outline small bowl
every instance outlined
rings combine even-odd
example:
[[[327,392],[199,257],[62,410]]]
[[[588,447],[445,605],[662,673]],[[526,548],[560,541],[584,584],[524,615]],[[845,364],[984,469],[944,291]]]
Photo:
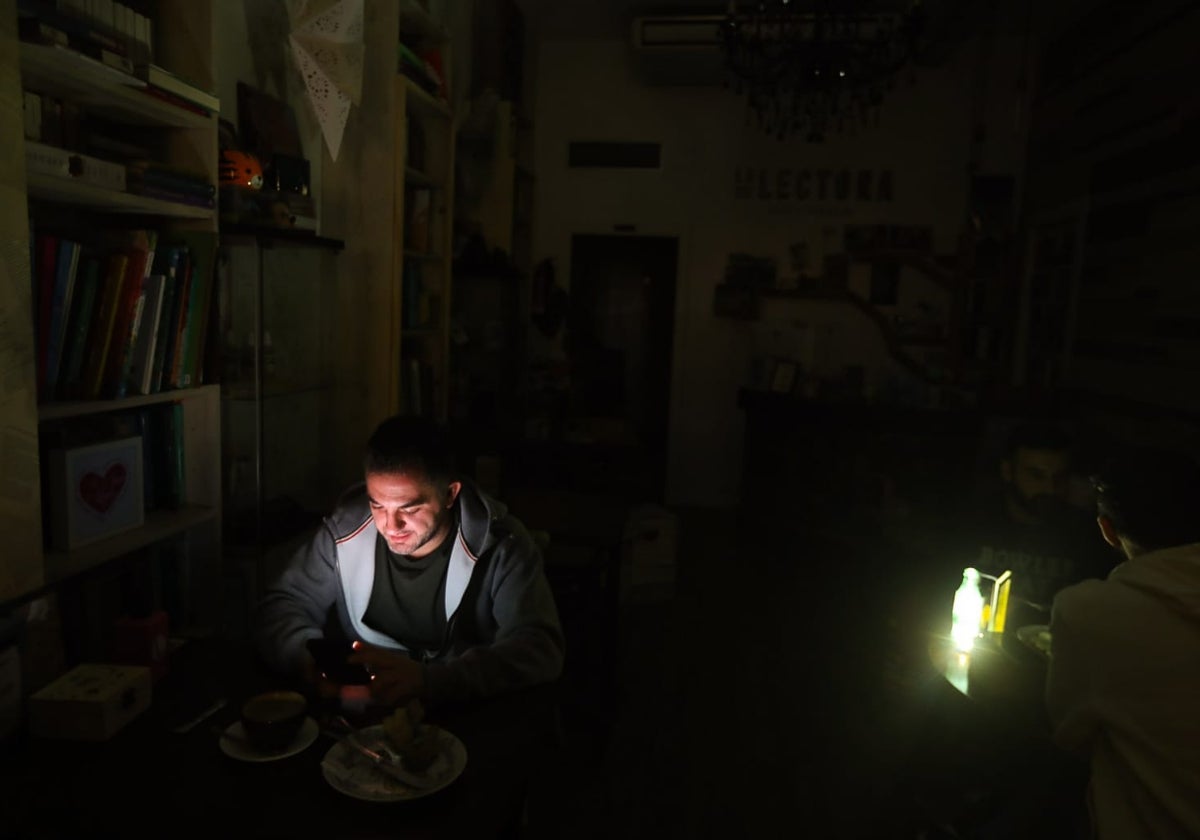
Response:
[[[287,748],[295,738],[306,717],[308,704],[304,695],[294,691],[274,691],[256,695],[245,701],[241,710],[241,720],[248,741],[253,746],[266,751],[280,751]]]

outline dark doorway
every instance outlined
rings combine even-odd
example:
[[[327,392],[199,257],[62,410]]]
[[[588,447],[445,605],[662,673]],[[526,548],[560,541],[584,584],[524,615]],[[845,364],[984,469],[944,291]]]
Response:
[[[579,420],[582,431],[598,444],[612,444],[641,462],[647,471],[648,490],[661,499],[665,489],[666,460],[678,247],[677,238],[617,235],[575,235],[572,240],[568,345],[572,367],[572,415]]]

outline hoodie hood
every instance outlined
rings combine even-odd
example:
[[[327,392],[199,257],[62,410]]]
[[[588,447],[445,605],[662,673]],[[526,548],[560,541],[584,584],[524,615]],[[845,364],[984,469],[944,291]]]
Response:
[[[464,481],[458,498],[460,530],[463,542],[473,559],[483,555],[494,546],[498,538],[493,528],[493,523],[505,516],[509,510],[505,504],[484,494],[472,482]]]
[[[1120,564],[1110,575],[1109,579],[1151,594],[1179,612],[1200,622],[1200,542],[1146,553]]]

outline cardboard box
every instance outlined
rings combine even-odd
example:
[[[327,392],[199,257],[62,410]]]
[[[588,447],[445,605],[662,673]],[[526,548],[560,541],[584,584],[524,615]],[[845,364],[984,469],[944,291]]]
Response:
[[[71,178],[70,159],[71,155],[68,151],[48,144],[27,140],[25,144],[26,167],[27,172],[50,175],[66,178]],[[41,112],[44,120],[46,102],[43,98]],[[38,133],[44,134],[44,131]]]
[[[72,173],[79,181],[103,188],[119,192],[126,191],[126,167],[122,164],[118,164],[79,154],[71,155]]]
[[[101,741],[109,738],[150,706],[152,687],[150,669],[146,667],[83,663],[33,695],[29,702],[30,734],[36,737],[73,740]]]
[[[28,172],[55,176],[70,179],[119,192],[126,191],[126,166],[75,153],[49,144],[27,140],[25,145],[26,151],[26,167]],[[42,98],[43,122],[44,127],[46,100]]]
[[[142,452],[142,437],[135,436],[83,447],[50,451],[49,475],[51,511],[51,545],[57,549],[73,549],[140,526],[144,523]]]

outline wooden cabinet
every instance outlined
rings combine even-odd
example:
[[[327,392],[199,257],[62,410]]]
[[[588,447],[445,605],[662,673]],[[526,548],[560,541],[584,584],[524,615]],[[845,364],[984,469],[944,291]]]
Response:
[[[16,3],[0,1],[0,100],[3,146],[13,152],[0,163],[0,236],[18,246],[6,254],[0,285],[4,391],[0,461],[6,484],[0,492],[6,556],[0,576],[0,602],[18,599],[135,554],[154,559],[158,600],[175,605],[174,627],[211,625],[219,608],[220,458],[220,403],[213,370],[203,364],[203,327],[196,320],[195,371],[170,386],[123,398],[64,400],[62,390],[46,389],[38,372],[39,332],[31,327],[43,306],[35,287],[36,237],[43,232],[88,246],[110,228],[157,230],[160,249],[183,237],[201,250],[216,249],[215,209],[116,188],[75,176],[25,170],[23,90],[74,114],[83,127],[76,142],[94,141],[102,121],[107,135],[150,150],[150,160],[215,184],[217,175],[217,115],[166,101],[101,63],[65,48],[18,41]],[[44,522],[57,501],[47,495],[47,451],[65,442],[101,438],[125,419],[147,415],[162,406],[173,416],[171,434],[182,455],[183,472],[177,477],[178,499],[146,512],[143,525],[71,550],[44,550]],[[213,89],[213,4],[196,0],[160,0],[141,5],[155,25],[155,63],[206,90]],[[48,148],[67,147],[67,140],[42,137]],[[125,175],[124,162],[110,158],[119,174]],[[173,581],[174,592],[163,591],[164,580]],[[197,275],[205,273],[197,258]]]

